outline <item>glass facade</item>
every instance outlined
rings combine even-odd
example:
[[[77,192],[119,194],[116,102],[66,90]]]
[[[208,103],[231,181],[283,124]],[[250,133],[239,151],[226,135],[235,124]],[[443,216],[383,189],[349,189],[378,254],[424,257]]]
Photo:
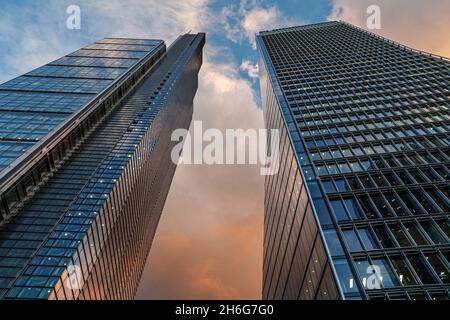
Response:
[[[163,42],[158,40],[122,39],[105,39],[0,86],[0,120],[18,124],[4,130],[16,139],[0,140],[0,158],[9,159],[1,175],[0,278],[0,299],[132,299],[139,282],[175,169],[170,157],[172,146],[170,139],[171,131],[177,128],[188,128],[192,117],[193,100],[198,84],[197,75],[202,63],[202,50],[205,40],[204,34],[181,36],[167,51]],[[44,126],[48,130],[47,134],[40,134]],[[8,96],[15,95],[19,100]]]
[[[450,153],[450,81],[450,63],[448,59],[411,49],[343,22],[330,22],[262,32],[257,37],[260,60],[261,86],[266,127],[279,129],[283,138],[280,149],[282,162],[280,173],[266,180],[263,297],[270,299],[449,299],[450,281],[450,197],[449,193]],[[304,227],[309,222],[309,234],[302,235]],[[303,221],[296,226],[296,218]],[[317,260],[317,267],[311,266]]]

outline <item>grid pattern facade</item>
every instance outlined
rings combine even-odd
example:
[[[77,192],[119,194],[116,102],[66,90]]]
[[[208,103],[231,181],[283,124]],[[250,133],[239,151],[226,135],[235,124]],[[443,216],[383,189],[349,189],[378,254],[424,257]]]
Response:
[[[37,142],[41,140],[66,118],[80,109],[114,81],[136,64],[143,58],[163,44],[161,40],[146,40],[138,46],[125,39],[104,39],[94,44],[0,85],[0,144],[9,151],[6,155],[0,154],[0,172],[8,167],[21,155]],[[85,57],[85,53],[95,53],[95,57]],[[8,148],[18,142],[21,148]],[[116,55],[112,58],[108,54],[113,50]],[[130,53],[137,55],[130,57]]]
[[[201,58],[204,35],[184,35],[165,54],[160,50],[149,57],[143,69],[135,71],[134,76],[138,76],[125,88],[119,87],[113,91],[112,96],[119,94],[110,106],[90,120],[93,124],[84,130],[81,138],[73,143],[68,152],[26,199],[20,199],[17,213],[0,228],[0,297],[6,299],[128,299],[133,298],[139,282],[175,169],[170,157],[171,146],[170,135],[174,128],[187,128],[191,120],[194,94],[197,88],[197,74],[201,65]],[[154,43],[154,40],[121,39],[121,45],[114,39],[105,39],[76,53],[98,51],[96,56],[105,50],[120,52],[131,45],[134,51],[144,53],[148,43]],[[77,266],[77,273],[73,275],[71,266]]]
[[[264,69],[277,96],[278,108],[284,119],[302,176],[306,184],[320,231],[343,299],[449,299],[450,277],[450,196],[449,192],[450,138],[449,88],[450,78],[450,63],[447,59],[416,51],[342,22],[320,24],[262,32],[257,39]],[[273,214],[268,209],[272,200],[266,198],[266,221],[273,215],[283,218],[287,208],[277,208]],[[265,243],[265,256],[271,254],[274,249]],[[278,232],[285,233],[286,228],[278,227]],[[273,191],[266,190],[266,195],[272,196]],[[270,90],[263,87],[263,96]],[[291,173],[282,179],[292,178]],[[299,259],[310,259],[307,255]],[[266,239],[269,231],[266,226]]]

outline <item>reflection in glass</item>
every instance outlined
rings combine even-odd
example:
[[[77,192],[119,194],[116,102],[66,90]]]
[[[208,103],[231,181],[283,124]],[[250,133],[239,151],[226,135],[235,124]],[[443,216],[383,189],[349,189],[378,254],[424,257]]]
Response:
[[[391,260],[393,266],[399,280],[401,284],[406,285],[414,285],[418,284],[417,280],[415,278],[410,270],[410,269],[403,257],[392,257]]]
[[[429,268],[423,259],[421,255],[412,255],[414,256],[409,256],[408,258],[412,266],[419,278],[423,284],[434,284],[437,282],[430,271]]]

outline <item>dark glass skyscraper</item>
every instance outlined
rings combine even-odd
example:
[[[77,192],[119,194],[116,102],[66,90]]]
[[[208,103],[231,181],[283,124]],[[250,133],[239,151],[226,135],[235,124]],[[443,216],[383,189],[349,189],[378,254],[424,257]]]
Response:
[[[280,146],[281,160],[280,172],[266,179],[263,298],[268,299],[449,299],[450,281],[450,192],[449,183],[450,149],[450,63],[448,59],[416,51],[343,22],[331,22],[263,32],[257,37],[260,59],[261,86],[266,125],[271,129],[279,129],[282,137]]]
[[[198,86],[198,73],[202,63],[202,51],[205,41],[205,34],[186,34],[178,38],[167,50],[163,41],[134,39],[104,39],[8,82],[0,86],[0,299],[126,299],[133,298],[139,282],[176,166],[171,159],[171,133],[177,128],[188,128],[192,117],[194,96]]]

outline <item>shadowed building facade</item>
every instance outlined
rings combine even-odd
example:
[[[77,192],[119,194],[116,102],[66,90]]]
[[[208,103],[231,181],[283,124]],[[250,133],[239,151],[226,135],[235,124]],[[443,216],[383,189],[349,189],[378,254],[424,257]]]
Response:
[[[176,142],[171,142],[171,131],[180,128],[188,128],[192,117],[194,96],[198,86],[198,73],[202,63],[202,51],[205,41],[205,34],[187,34],[179,37],[167,50],[163,41],[156,40],[113,38],[104,39],[1,85],[0,92],[0,299],[130,299],[134,297],[154,236],[176,166],[171,159],[171,150]]]
[[[450,196],[449,192],[450,130],[450,63],[448,59],[416,51],[343,22],[331,22],[262,32],[257,37],[261,87],[265,120],[268,129],[279,129],[282,137],[280,148],[281,167],[277,175],[267,177],[265,186],[264,263],[263,298],[271,299],[448,299],[450,286]]]

